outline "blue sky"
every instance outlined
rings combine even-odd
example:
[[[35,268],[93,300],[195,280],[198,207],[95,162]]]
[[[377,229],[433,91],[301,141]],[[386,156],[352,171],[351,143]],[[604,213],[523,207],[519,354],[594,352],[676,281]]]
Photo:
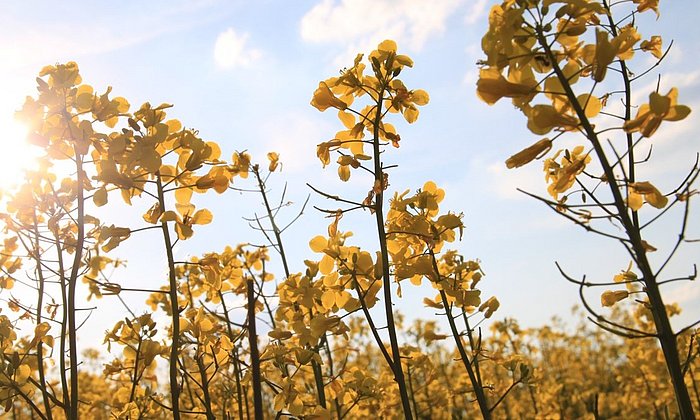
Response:
[[[282,216],[291,218],[310,191],[305,183],[352,197],[363,197],[369,185],[357,178],[344,185],[337,179],[333,166],[324,170],[315,156],[315,145],[331,138],[341,127],[333,112],[320,113],[308,104],[317,83],[351,64],[356,52],[368,52],[387,37],[397,40],[400,51],[414,58],[415,67],[401,74],[408,87],[426,89],[432,97],[414,126],[395,121],[402,138],[401,148],[387,153],[387,162],[400,165],[391,174],[391,191],[418,188],[431,179],[448,192],[443,208],[464,213],[467,230],[458,248],[469,258],[479,258],[487,275],[481,285],[484,296],[497,295],[502,305],[494,318],[515,317],[525,326],[543,325],[554,314],[566,319],[579,291],[560,277],[553,263],[559,260],[572,274],[607,281],[630,262],[617,244],[591,236],[514,189],[520,187],[539,194],[547,194],[540,163],[516,170],[506,170],[505,159],[538,139],[525,129],[525,119],[506,101],[490,107],[476,99],[475,88],[480,39],[486,29],[487,12],[493,2],[482,0],[363,0],[163,1],[141,2],[0,2],[0,124],[11,127],[11,117],[26,95],[33,95],[36,75],[43,65],[73,60],[79,63],[84,82],[101,91],[111,84],[114,95],[126,97],[135,108],[143,102],[175,104],[169,115],[200,131],[201,137],[218,142],[227,157],[235,150],[247,150],[262,163],[268,150],[280,152],[284,167],[272,180],[273,196],[288,182],[288,198],[295,202]],[[700,12],[700,1],[668,1],[661,4],[661,19],[647,16],[639,21],[642,36],[659,34],[675,43],[665,63],[640,84],[640,102],[656,85],[656,75],[662,74],[662,92],[676,85],[680,90],[679,102],[700,110],[700,57],[696,52],[700,33],[692,29]],[[199,201],[214,211],[214,223],[197,230],[194,238],[178,246],[180,258],[218,250],[227,244],[264,241],[241,220],[263,210],[258,197],[233,192]],[[654,138],[654,164],[645,167],[646,174],[665,192],[673,188],[700,149],[697,136],[700,120],[697,111],[681,123],[665,124]],[[129,260],[128,269],[116,272],[113,280],[135,287],[156,287],[165,281],[165,263],[143,258],[144,253],[163,253],[158,238],[127,242],[115,251]],[[285,233],[293,270],[302,271],[304,258],[318,258],[308,248],[308,239],[325,232],[328,221],[309,207],[302,219]],[[669,288],[667,296],[685,309],[680,321],[700,319],[700,287],[688,284]],[[368,213],[344,217],[340,228],[356,232],[356,242],[372,250],[377,246]],[[411,315],[432,316],[430,311],[420,310],[422,297],[435,295],[426,284],[420,289],[407,284],[396,308]],[[685,247],[674,270],[685,275],[698,260],[698,245]],[[661,224],[651,237],[661,250],[675,238],[675,224]],[[142,203],[131,217],[123,209],[107,215],[110,221],[136,224],[150,203]],[[15,134],[2,137],[3,147],[21,154],[24,147]],[[107,310],[90,320],[98,332],[108,327]],[[699,237],[698,211],[691,214],[690,237]],[[332,208],[337,206],[312,194],[311,204]],[[0,163],[6,169],[19,160],[8,152]],[[96,303],[100,309],[115,307],[116,300],[107,298]],[[141,296],[128,299],[138,308]],[[18,179],[10,170],[1,177]],[[595,302],[601,290],[589,295]]]

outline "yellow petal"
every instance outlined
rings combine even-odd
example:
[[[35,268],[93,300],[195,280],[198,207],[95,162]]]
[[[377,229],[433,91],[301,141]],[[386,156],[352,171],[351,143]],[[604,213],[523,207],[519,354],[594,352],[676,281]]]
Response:
[[[643,199],[642,195],[639,194],[634,191],[630,191],[629,195],[628,196],[628,205],[633,211],[637,211],[638,210],[642,207],[643,203]]]
[[[507,168],[516,168],[522,166],[543,155],[551,149],[552,145],[552,141],[545,137],[534,144],[512,156],[506,160],[506,164]]]
[[[191,220],[192,224],[202,225],[209,224],[213,220],[213,216],[211,212],[207,209],[202,209],[197,211],[194,215]]]
[[[432,300],[428,298],[424,298],[423,301],[424,304],[429,307],[442,310],[443,309],[444,309],[442,304]]]
[[[182,204],[189,204],[193,193],[193,191],[191,188],[184,187],[176,189],[174,194],[175,196],[176,202]]]
[[[408,107],[404,110],[403,114],[406,121],[410,124],[416,121],[418,117],[419,113],[419,111],[414,107]]]
[[[102,187],[97,190],[96,191],[93,196],[93,201],[95,205],[99,207],[103,206],[107,203],[108,199],[108,195],[106,190],[105,187]]]
[[[419,89],[412,91],[411,97],[411,101],[415,104],[421,106],[426,105],[429,101],[429,96],[428,94],[425,90]]]
[[[379,51],[390,52],[396,52],[397,50],[397,45],[395,41],[391,40],[385,40],[378,45],[378,49]]]
[[[323,251],[327,246],[328,242],[326,238],[322,236],[318,235],[319,236],[313,237],[309,243],[311,250],[318,253],[323,252]]]
[[[335,292],[331,290],[327,290],[325,291],[324,291],[321,297],[321,301],[324,308],[329,309],[333,308],[333,307],[335,303]]]
[[[592,118],[599,114],[602,107],[600,100],[595,96],[587,94],[582,94],[577,97],[578,102],[584,109],[585,114],[588,118]]]
[[[532,95],[536,92],[536,87],[522,83],[513,83],[508,81],[499,73],[490,69],[485,69],[480,72],[480,77],[477,83],[477,95],[485,102],[490,105],[494,104],[503,97],[517,98]]]
[[[609,290],[604,292],[601,296],[601,302],[602,306],[606,307],[610,307],[614,305],[618,302],[628,297],[630,292],[624,290],[612,291]]]
[[[632,183],[629,184],[630,189],[639,194],[643,195],[646,202],[656,208],[664,208],[668,202],[668,198],[662,194],[659,190],[648,181]]]
[[[614,46],[608,39],[608,33],[601,30],[597,30],[596,35],[596,41],[595,54],[593,64],[593,78],[596,82],[600,82],[604,80],[607,70],[607,66],[611,64],[617,53],[617,50]]]
[[[333,107],[342,110],[347,109],[347,104],[340,99],[335,96],[325,82],[320,82],[318,87],[314,93],[311,103],[311,105],[315,107],[321,111],[324,111],[330,107]]]
[[[345,182],[349,180],[351,175],[351,174],[349,166],[339,166],[338,169],[338,174],[341,180]]]
[[[351,129],[355,126],[355,116],[352,114],[348,112],[339,109],[338,113],[338,117],[346,128]]]

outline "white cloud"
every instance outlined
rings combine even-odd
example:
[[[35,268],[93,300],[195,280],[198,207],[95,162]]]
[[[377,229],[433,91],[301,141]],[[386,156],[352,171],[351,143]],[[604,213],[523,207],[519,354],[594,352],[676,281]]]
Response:
[[[147,4],[135,3],[112,9],[106,14],[103,7],[96,2],[83,4],[72,16],[73,21],[55,19],[44,22],[40,25],[35,24],[37,17],[28,12],[29,7],[18,7],[13,10],[4,10],[0,20],[0,59],[4,64],[4,73],[9,69],[19,69],[24,75],[28,66],[34,72],[37,67],[50,63],[79,59],[86,55],[102,54],[121,49],[134,47],[161,36],[178,32],[200,26],[220,17],[212,5],[217,0],[205,0],[193,1],[179,0],[169,1],[157,0]],[[54,10],[50,7],[38,15],[62,13],[59,5]]]
[[[487,0],[476,0],[465,17],[465,22],[469,25],[475,24],[480,21],[486,10]]]
[[[516,200],[531,199],[517,189],[524,190],[533,193],[539,193],[544,190],[545,182],[541,169],[537,163],[516,169],[508,169],[503,161],[501,162],[494,162],[486,165],[485,170],[489,177],[492,190],[496,192],[497,196],[502,199],[511,200]]]
[[[665,73],[661,75],[661,81],[659,91],[662,95],[666,95],[673,86],[679,89],[679,103],[684,105],[684,92],[683,88],[695,88],[700,82],[700,70],[696,70],[691,72],[685,72],[681,73],[671,72]],[[632,104],[648,103],[648,98],[650,93],[657,90],[658,79],[654,79],[641,86],[635,86],[632,98]]]
[[[465,48],[465,52],[467,56],[470,63],[473,63],[473,67],[467,70],[463,78],[463,83],[466,85],[472,86],[476,84],[479,75],[479,71],[476,67],[476,64],[479,59],[482,58],[483,53],[480,46],[475,43],[471,43]]]
[[[261,127],[261,138],[265,139],[255,146],[253,155],[264,156],[266,152],[274,151],[280,153],[280,160],[283,165],[283,170],[288,174],[298,174],[313,168],[317,168],[321,166],[318,160],[314,158],[317,144],[325,140],[323,137],[319,137],[319,133],[327,133],[332,132],[332,128],[326,121],[315,116],[309,116],[299,112],[290,112],[290,113],[273,117],[275,124],[269,124]]]
[[[379,42],[388,38],[395,39],[401,48],[406,44],[410,50],[419,51],[431,37],[441,34],[445,29],[446,20],[452,15],[463,0],[436,0],[432,1],[416,0],[323,0],[303,16],[301,23],[301,38],[308,42],[323,44],[334,43],[348,46],[346,52],[336,59],[336,64],[342,65],[351,60],[356,52],[376,47]]]
[[[259,49],[251,48],[247,45],[249,33],[237,34],[232,27],[225,31],[219,34],[216,40],[214,48],[214,58],[217,66],[222,69],[231,69],[239,67],[247,67],[261,57],[262,53]]]
[[[664,296],[664,300],[668,302],[674,302],[682,305],[683,304],[695,302],[700,296],[700,287],[698,287],[696,283],[692,282],[688,282],[686,283],[682,283],[682,285],[670,291]]]

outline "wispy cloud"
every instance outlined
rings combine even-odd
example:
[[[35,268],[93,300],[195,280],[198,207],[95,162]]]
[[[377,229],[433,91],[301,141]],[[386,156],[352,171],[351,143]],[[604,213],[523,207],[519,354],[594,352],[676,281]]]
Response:
[[[537,162],[531,165],[515,169],[508,169],[504,162],[493,162],[485,166],[485,170],[489,177],[491,188],[497,195],[500,199],[515,200],[531,199],[517,189],[521,189],[530,192],[538,193],[544,189],[545,182],[541,167]]]
[[[272,151],[280,153],[280,159],[284,166],[284,171],[288,174],[302,173],[308,169],[321,167],[318,160],[313,158],[317,144],[324,140],[321,133],[327,133],[332,131],[332,127],[322,119],[315,117],[310,117],[300,112],[293,112],[272,118],[276,123],[262,127],[261,136],[264,140],[252,151],[261,156],[268,152]]]
[[[347,50],[336,59],[334,64],[345,64],[344,62],[352,59],[357,51],[363,51],[388,38],[396,40],[401,48],[404,44],[414,51],[420,51],[429,39],[444,32],[447,19],[456,11],[462,0],[436,0],[428,2],[421,0],[323,0],[302,17],[300,28],[302,39],[308,42],[322,44],[337,44],[348,45]]]
[[[125,4],[106,13],[103,6],[96,3],[83,5],[76,10],[73,19],[80,20],[80,25],[58,18],[43,22],[40,26],[35,23],[37,16],[20,7],[8,7],[0,18],[0,58],[3,62],[6,72],[8,67],[18,69],[77,58],[83,55],[100,54],[138,45],[163,35],[177,32],[198,26],[221,17],[221,13],[217,11],[217,0],[186,1],[178,0],[167,2],[161,0],[142,4]],[[49,7],[43,14],[52,13]],[[60,7],[56,6],[55,14]]]
[[[262,56],[262,51],[258,49],[250,47],[248,45],[249,33],[238,34],[233,28],[229,28],[218,35],[214,48],[214,56],[215,62],[218,68],[227,70],[242,67],[248,67]]]
[[[487,0],[476,0],[473,4],[469,11],[465,17],[465,22],[469,25],[475,24],[480,21],[484,14],[486,10]]]

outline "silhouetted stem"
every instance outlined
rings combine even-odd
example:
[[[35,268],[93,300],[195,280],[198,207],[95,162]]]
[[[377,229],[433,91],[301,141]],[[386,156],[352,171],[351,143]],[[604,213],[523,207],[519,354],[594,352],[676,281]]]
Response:
[[[370,331],[375,340],[380,351],[384,357],[386,362],[393,371],[393,367],[394,363],[391,357],[387,351],[383,342],[378,332],[365,301],[363,293],[356,278],[353,278],[354,287],[358,296],[358,299],[366,319],[370,327]]]
[[[169,297],[171,309],[172,337],[172,341],[169,364],[169,374],[171,403],[174,420],[180,420],[179,399],[180,391],[178,383],[178,358],[180,343],[179,337],[180,333],[179,318],[180,310],[178,304],[178,286],[175,271],[175,266],[169,229],[167,221],[162,221],[161,226],[167,258],[169,271]],[[161,209],[166,209],[162,182],[159,171],[156,175],[158,198],[159,204]]]
[[[33,220],[34,236],[35,240],[33,254],[36,264],[36,269],[38,284],[38,292],[36,322],[37,327],[41,324],[45,281],[44,274],[41,264],[41,260],[39,236],[37,214],[36,216],[36,209],[33,213]],[[45,375],[43,360],[43,343],[40,339],[37,343],[37,365],[39,376],[39,382],[43,400],[44,409],[48,420],[53,420]]]
[[[251,364],[253,389],[254,409],[254,415],[256,420],[263,420],[263,414],[262,395],[261,384],[260,357],[257,342],[255,307],[256,300],[254,286],[254,279],[248,277],[247,282],[247,295],[248,317],[248,329],[249,343],[251,358]]]
[[[204,405],[206,412],[207,420],[215,420],[216,418],[213,413],[212,409],[211,398],[209,391],[209,379],[207,376],[206,370],[203,363],[203,355],[198,356],[200,357],[196,357],[196,361],[197,365],[200,375],[201,388],[203,393]]]
[[[677,344],[676,337],[672,329],[665,306],[658,287],[657,281],[646,255],[646,250],[639,230],[630,216],[625,200],[615,180],[615,175],[608,161],[607,156],[598,138],[594,128],[586,116],[585,112],[572,89],[568,79],[559,66],[557,58],[553,53],[539,25],[536,31],[539,43],[543,47],[562,86],[581,124],[583,131],[591,143],[602,167],[614,200],[619,219],[623,226],[632,246],[635,263],[642,274],[658,337],[673,386],[681,418],[689,420],[695,418],[689,394],[683,378]]]
[[[462,362],[468,375],[474,391],[482,416],[486,420],[491,419],[491,412],[489,408],[487,399],[483,388],[479,382],[471,364],[471,360],[468,356],[463,344],[458,330],[457,329],[446,294],[444,290],[440,290],[440,295],[443,306],[445,310],[449,325]],[[430,249],[433,269],[438,280],[440,284],[441,278],[434,253]]]
[[[61,383],[63,398],[63,407],[66,417],[69,418],[70,412],[70,397],[67,381],[65,361],[67,322],[68,315],[66,310],[67,302],[67,287],[65,275],[65,269],[63,259],[63,250],[57,233],[55,233],[55,246],[57,253],[58,269],[59,279],[61,290],[61,300],[63,308],[61,323],[61,332],[59,342],[59,352],[60,350],[59,366]]]
[[[478,380],[472,367],[470,358],[469,358],[462,342],[451,312],[451,308],[447,300],[447,296],[444,290],[440,290],[440,294],[444,309],[445,309],[451,331],[463,364],[471,382],[479,407],[483,419],[488,420],[491,418],[491,412],[482,386],[480,385]]]
[[[83,249],[85,236],[84,221],[84,177],[82,156],[78,152],[77,147],[74,148],[76,166],[77,200],[77,217],[76,221],[77,227],[76,241],[73,262],[69,279],[67,307],[68,317],[69,359],[70,379],[70,419],[78,419],[78,407],[79,403],[77,337],[76,309],[75,305],[77,281],[80,267],[83,255]]]
[[[129,402],[132,402],[134,398],[137,385],[139,378],[138,372],[139,366],[139,362],[141,350],[143,339],[140,333],[138,339],[138,344],[136,350],[134,360],[134,372],[132,380],[132,385],[130,393]]]
[[[286,279],[290,277],[290,272],[287,258],[281,236],[281,231],[276,223],[275,216],[269,203],[265,189],[265,185],[260,175],[259,168],[256,164],[253,168],[253,173],[255,174],[259,190],[262,196],[266,211],[275,237],[277,249],[280,255]],[[326,409],[326,401],[322,370],[317,360],[312,358],[311,362],[316,386],[319,405]],[[273,327],[275,329],[275,322],[264,295],[262,295],[262,285],[261,288],[261,293],[270,314]],[[286,364],[284,368],[286,374]],[[316,353],[318,354],[317,348]]]

